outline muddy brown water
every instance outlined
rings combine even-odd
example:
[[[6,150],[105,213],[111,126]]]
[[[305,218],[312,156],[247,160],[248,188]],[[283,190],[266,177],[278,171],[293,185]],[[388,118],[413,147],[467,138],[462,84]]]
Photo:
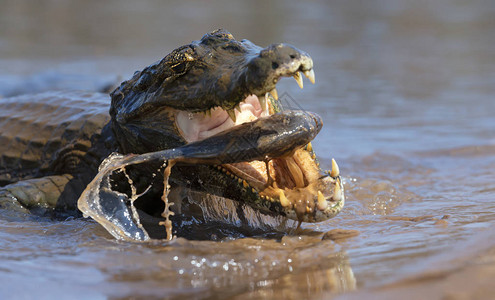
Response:
[[[216,298],[246,299],[367,298],[491,299],[495,292],[490,280],[495,274],[495,63],[495,6],[493,1],[315,1],[257,1],[235,4],[228,1],[215,1],[206,3],[146,1],[7,1],[0,11],[0,94],[4,96],[54,89],[102,89],[159,59],[175,47],[199,38],[208,30],[224,26],[238,38],[247,38],[260,45],[285,41],[307,51],[314,59],[317,84],[312,86],[306,81],[303,91],[290,79],[283,80],[277,87],[284,100],[322,115],[325,126],[313,144],[324,167],[329,168],[332,157],[338,161],[345,183],[347,202],[342,214],[326,222],[303,225],[304,232],[294,233],[289,230],[280,240],[263,235],[252,238],[229,238],[218,241],[189,241],[181,238],[173,242],[131,243],[116,241],[97,224],[85,219],[52,220],[48,218],[14,215],[7,211],[0,211],[0,298],[87,299],[140,297],[201,299]],[[360,231],[358,236],[322,240],[323,233],[335,229]]]

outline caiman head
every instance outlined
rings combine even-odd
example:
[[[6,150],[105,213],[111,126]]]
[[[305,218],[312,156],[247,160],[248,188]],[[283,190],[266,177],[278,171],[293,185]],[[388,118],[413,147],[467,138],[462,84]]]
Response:
[[[314,83],[313,61],[308,54],[286,44],[273,44],[263,49],[247,40],[238,41],[226,30],[217,30],[206,35],[200,40],[176,49],[160,61],[135,74],[131,79],[122,83],[111,95],[112,99],[111,108],[112,128],[122,153],[142,153],[172,148],[203,139],[242,123],[249,122],[275,113],[281,109],[275,87],[281,77],[294,77],[301,88],[303,83],[301,73]],[[171,181],[201,191],[244,203],[266,214],[282,215],[295,220],[310,222],[318,222],[332,217],[340,211],[344,202],[343,190],[337,166],[334,162],[330,173],[322,174],[310,143],[305,148],[295,149],[283,157],[268,157],[263,161],[253,161],[213,166],[203,165],[176,165],[172,171]]]

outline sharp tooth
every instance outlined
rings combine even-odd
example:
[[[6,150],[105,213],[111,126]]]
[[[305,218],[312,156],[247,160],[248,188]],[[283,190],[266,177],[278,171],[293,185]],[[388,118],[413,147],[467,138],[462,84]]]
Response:
[[[315,77],[314,70],[312,69],[310,70],[304,71],[304,75],[309,79],[312,84],[315,84]]]
[[[334,192],[332,197],[334,201],[341,201],[342,197],[342,192],[340,184],[340,180],[338,178],[335,183]]]
[[[245,180],[243,180],[243,183],[242,181],[244,188],[248,188],[249,186],[248,182]]]
[[[296,72],[293,76],[296,81],[301,89],[303,88],[303,82],[301,74],[298,72]]]
[[[312,152],[313,152],[312,146],[311,142],[307,144],[307,151]]]
[[[318,209],[322,211],[324,211],[328,206],[328,204],[323,194],[319,191],[318,190],[317,205]]]
[[[290,206],[290,202],[286,197],[283,191],[283,190],[280,189],[279,192],[279,196],[280,202],[283,207],[287,207]]]
[[[235,124],[236,120],[235,110],[234,109],[231,109],[227,110],[227,112],[229,116]]]
[[[304,181],[303,174],[301,170],[297,164],[295,162],[293,158],[288,158],[286,161],[289,169],[297,187],[302,188],[300,187],[304,187]]]
[[[212,109],[208,109],[207,112],[208,116],[211,117],[211,113]]]
[[[273,97],[275,100],[278,100],[278,93],[275,87],[274,89],[269,92]]]
[[[234,110],[235,109],[240,112],[241,112],[240,103],[239,103],[235,106]]]
[[[340,174],[339,168],[335,160],[332,157],[332,169],[330,173],[330,176],[334,178],[338,177]]]

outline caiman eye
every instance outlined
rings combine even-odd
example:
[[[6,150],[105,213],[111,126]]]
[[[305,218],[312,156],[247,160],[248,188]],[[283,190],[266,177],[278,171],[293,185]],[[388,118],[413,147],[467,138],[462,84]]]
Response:
[[[174,73],[179,74],[183,74],[185,72],[186,68],[186,63],[179,63],[171,67],[174,72]]]

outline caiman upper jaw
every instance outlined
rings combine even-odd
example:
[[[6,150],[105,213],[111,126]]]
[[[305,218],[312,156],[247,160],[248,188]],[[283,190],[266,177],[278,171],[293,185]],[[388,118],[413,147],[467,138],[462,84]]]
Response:
[[[218,30],[204,36],[200,41],[196,41],[175,50],[160,61],[134,74],[133,78],[124,82],[111,94],[112,98],[111,115],[122,124],[132,119],[141,118],[150,111],[166,107],[191,112],[205,112],[218,107],[228,110],[232,110],[249,95],[264,96],[268,91],[277,99],[275,86],[281,77],[294,77],[301,88],[303,87],[301,72],[312,82],[314,81],[313,61],[307,53],[287,44],[273,44],[265,48],[261,48],[246,40],[238,41],[229,33],[224,30]]]

